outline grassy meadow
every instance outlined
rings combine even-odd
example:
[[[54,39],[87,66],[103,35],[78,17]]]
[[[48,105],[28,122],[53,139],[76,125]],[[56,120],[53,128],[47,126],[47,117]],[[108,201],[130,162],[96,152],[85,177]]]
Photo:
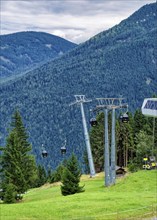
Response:
[[[85,185],[85,192],[68,196],[61,196],[60,183],[52,184],[48,184],[41,187],[32,189],[25,194],[23,201],[15,204],[0,204],[0,220],[62,220],[81,219],[96,220],[133,219],[144,218],[148,219],[151,216],[156,216],[157,200],[157,170],[144,170],[132,174],[128,174],[122,178],[118,178],[116,185],[108,187],[104,187],[104,174],[102,173],[98,174],[95,178],[90,178],[87,176],[83,175],[81,179],[80,185]]]

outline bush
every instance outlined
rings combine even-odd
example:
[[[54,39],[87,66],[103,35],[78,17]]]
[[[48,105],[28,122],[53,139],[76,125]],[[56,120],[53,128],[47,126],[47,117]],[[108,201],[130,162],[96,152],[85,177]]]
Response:
[[[64,164],[60,164],[56,169],[51,175],[50,180],[49,182],[52,183],[61,181],[64,168],[66,167],[62,165]]]
[[[133,161],[130,161],[129,165],[128,163],[128,170],[131,172],[137,172],[139,168],[139,164],[138,166],[137,162]]]
[[[19,201],[23,199],[23,195],[21,194],[16,194],[15,198],[18,202]]]
[[[10,203],[8,204],[12,203],[15,203],[16,201],[16,197],[17,193],[15,187],[12,183],[10,183],[6,186],[6,190],[4,196],[4,203]]]
[[[4,189],[0,189],[0,200],[4,200],[4,196],[5,192]]]

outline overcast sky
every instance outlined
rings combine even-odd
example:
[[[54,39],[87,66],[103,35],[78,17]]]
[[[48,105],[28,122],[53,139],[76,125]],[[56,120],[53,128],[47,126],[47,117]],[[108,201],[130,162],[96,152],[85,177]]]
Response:
[[[137,10],[144,5],[155,2],[155,0],[0,0],[1,6],[0,8],[1,12],[1,34],[7,34],[22,31],[40,31],[45,32],[59,36],[76,43],[80,43],[85,41],[96,34],[109,28],[117,24],[122,20],[128,17]]]

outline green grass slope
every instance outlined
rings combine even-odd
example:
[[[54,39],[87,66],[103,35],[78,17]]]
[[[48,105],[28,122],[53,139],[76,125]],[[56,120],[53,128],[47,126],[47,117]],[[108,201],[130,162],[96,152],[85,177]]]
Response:
[[[48,185],[38,188],[30,190],[24,197],[24,201],[16,204],[0,204],[0,215],[2,220],[59,220],[63,219],[67,220],[76,219],[106,220],[115,219],[137,219],[142,217],[146,219],[151,216],[156,216],[157,198],[157,170],[151,171],[140,171],[136,173],[127,175],[123,178],[117,179],[117,184],[108,188],[104,187],[104,177],[102,173],[92,179],[86,176],[82,176],[81,184],[85,184],[85,192],[68,196],[62,196],[60,190],[60,184]]]

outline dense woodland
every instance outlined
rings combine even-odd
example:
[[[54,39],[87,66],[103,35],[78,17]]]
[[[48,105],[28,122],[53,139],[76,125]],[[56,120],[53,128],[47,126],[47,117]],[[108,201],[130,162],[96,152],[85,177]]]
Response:
[[[60,58],[46,64],[26,74],[22,77],[1,84],[0,89],[1,109],[0,113],[1,121],[0,127],[1,137],[1,147],[6,145],[7,130],[11,121],[11,116],[16,108],[20,111],[25,125],[30,137],[29,140],[32,145],[32,152],[36,157],[37,164],[42,164],[48,169],[55,169],[60,163],[64,159],[60,153],[60,148],[66,140],[67,153],[65,158],[69,157],[73,151],[78,157],[81,164],[83,161],[85,148],[80,109],[79,105],[68,107],[71,102],[75,101],[73,95],[78,94],[84,94],[88,98],[92,98],[93,102],[84,105],[87,122],[89,129],[90,109],[95,107],[95,98],[104,97],[124,97],[129,106],[129,111],[134,115],[135,111],[141,108],[144,98],[149,97],[157,93],[157,86],[156,63],[157,58],[156,41],[157,28],[156,24],[157,16],[157,5],[154,3],[145,6],[131,16],[114,27],[95,36],[88,41],[80,45]],[[117,139],[117,145],[119,152],[122,151],[124,155],[121,160],[118,156],[119,164],[126,165],[130,158],[130,144],[125,151],[121,146],[120,139]],[[42,147],[42,143],[48,152],[48,157],[45,161],[41,155]],[[133,137],[129,136],[131,142],[135,142],[134,136],[139,135],[137,131],[133,130]],[[130,127],[123,127],[119,126],[118,135],[120,129],[124,129],[129,133],[128,129],[133,129],[131,124],[129,124]],[[145,134],[141,133],[138,137]],[[135,154],[133,149],[132,154]]]

